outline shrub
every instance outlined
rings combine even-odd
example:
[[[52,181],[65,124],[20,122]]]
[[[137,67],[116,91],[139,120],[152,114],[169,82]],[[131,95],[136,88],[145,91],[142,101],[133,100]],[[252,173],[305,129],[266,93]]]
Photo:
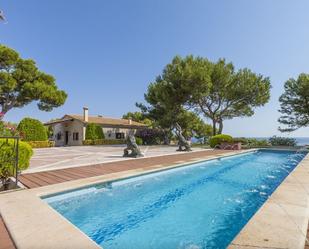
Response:
[[[163,131],[158,129],[152,129],[147,128],[143,129],[138,129],[135,135],[137,138],[141,138],[144,144],[151,145],[155,144],[159,144],[163,142],[165,137],[165,135]]]
[[[126,142],[126,141],[122,139],[104,139],[88,140],[87,139],[83,141],[83,145],[108,145],[125,144]]]
[[[244,145],[248,144],[248,139],[243,137],[238,137],[240,138],[233,138],[233,142],[236,143],[240,143]]]
[[[55,146],[55,142],[54,141],[50,141],[46,140],[48,141],[28,141],[27,143],[33,148],[42,148],[53,147]]]
[[[218,135],[213,136],[209,139],[209,143],[210,147],[214,148],[217,145],[219,145],[224,142],[233,142],[233,140],[232,136],[224,134],[220,134]]]
[[[15,123],[0,121],[0,136],[18,136],[19,134],[18,130],[17,129],[17,125]]]
[[[93,123],[89,123],[86,128],[86,140],[92,140],[103,139],[105,138],[104,135],[102,127],[98,125]]]
[[[14,149],[14,140],[12,139],[0,139],[0,178],[3,184],[7,182],[8,178],[15,175],[15,159],[16,153]],[[33,153],[33,151],[30,145],[25,142],[19,142],[19,150],[18,157],[19,155],[18,165],[18,169],[21,170],[27,169],[29,166],[30,159]]]
[[[295,139],[294,138],[280,137],[274,136],[270,138],[269,141],[272,146],[294,146],[292,147],[296,146],[297,143]]]
[[[17,128],[20,133],[21,136],[24,141],[46,141],[47,139],[47,131],[43,124],[38,120],[30,118],[24,118],[19,124]]]
[[[138,145],[142,145],[143,143],[143,142],[142,138],[138,137],[135,137],[136,141],[137,146]]]
[[[269,147],[270,145],[271,144],[267,141],[269,140],[264,139],[248,138],[246,138],[247,142],[246,144],[249,148],[262,147]]]

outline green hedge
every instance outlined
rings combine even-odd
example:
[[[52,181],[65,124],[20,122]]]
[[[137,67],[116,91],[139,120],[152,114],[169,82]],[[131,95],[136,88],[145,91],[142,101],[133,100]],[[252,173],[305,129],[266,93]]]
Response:
[[[137,146],[138,145],[142,145],[143,143],[143,142],[142,138],[138,137],[135,137],[136,141]]]
[[[254,148],[267,147],[271,146],[271,145],[268,140],[264,139],[248,138],[233,138],[233,141],[236,142],[241,142],[244,149],[245,148]]]
[[[88,140],[87,139],[83,141],[83,145],[108,145],[121,144],[125,144],[126,142],[125,140],[121,139],[104,139]]]
[[[0,139],[0,178],[3,183],[10,177],[15,175],[15,158],[16,154],[14,150],[14,140],[12,139]],[[19,170],[23,170],[28,168],[29,166],[30,159],[33,153],[33,151],[30,145],[25,142],[19,142],[19,162],[18,166]]]
[[[38,120],[30,118],[24,118],[19,124],[17,128],[17,129],[22,137],[23,141],[47,141],[48,137],[47,136],[47,130],[42,123]]]
[[[274,136],[270,138],[269,139],[269,143],[273,146],[289,146],[293,147],[297,145],[296,139],[292,138],[284,137],[280,137]]]
[[[27,143],[33,148],[44,148],[53,147],[55,146],[55,142],[53,141],[28,141]]]
[[[102,127],[98,125],[93,123],[89,123],[86,128],[86,136],[85,134],[86,140],[97,140],[106,138],[104,136],[104,135]]]
[[[214,148],[217,145],[219,145],[224,142],[233,142],[233,140],[232,136],[224,134],[220,134],[218,135],[213,136],[209,139],[209,143],[210,147]]]

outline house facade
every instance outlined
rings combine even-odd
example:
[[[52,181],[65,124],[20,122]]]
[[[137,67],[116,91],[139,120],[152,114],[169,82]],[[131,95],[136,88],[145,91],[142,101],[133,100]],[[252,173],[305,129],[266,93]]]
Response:
[[[88,116],[88,108],[84,107],[83,110],[83,115],[78,115],[68,114],[59,119],[45,123],[46,126],[52,127],[53,132],[53,136],[51,139],[55,141],[55,146],[74,146],[81,145],[85,139],[86,133],[86,128],[89,123],[94,123],[101,126],[105,137],[105,139],[125,139],[128,135],[131,130],[135,131],[138,129],[146,128],[146,125],[138,122],[133,121],[130,119],[121,119],[104,117],[99,115],[97,116]]]

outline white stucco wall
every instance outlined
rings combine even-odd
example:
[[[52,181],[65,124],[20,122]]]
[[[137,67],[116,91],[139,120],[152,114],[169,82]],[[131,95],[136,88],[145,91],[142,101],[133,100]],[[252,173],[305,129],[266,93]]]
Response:
[[[82,145],[83,137],[83,123],[77,120],[73,120],[75,121],[70,121],[62,123],[56,124],[53,126],[54,136],[53,134],[53,139],[55,142],[55,146],[63,146],[65,145],[65,141],[66,131],[68,131],[68,143],[67,145],[71,146],[78,145]],[[75,132],[79,133],[79,140],[73,140],[73,133],[75,133]],[[59,140],[57,139],[57,135],[59,132],[63,135],[61,135],[61,140]]]
[[[123,133],[125,134],[125,138],[126,138],[128,134],[131,129],[123,128],[115,128],[107,127],[103,127],[103,132],[106,140],[107,139],[116,139],[116,133]]]
[[[68,131],[68,141],[67,145],[70,146],[78,145],[82,145],[82,142],[85,138],[85,133],[86,129],[85,128],[84,123],[78,120],[74,120],[56,124],[53,125],[53,139],[55,142],[55,146],[66,146],[65,141],[66,131]],[[124,136],[125,139],[128,135],[131,129],[125,128],[124,128],[102,127],[105,138],[106,139],[116,139],[116,133],[124,133],[125,137]],[[79,140],[73,140],[73,133],[75,133],[76,132],[80,133],[79,134]],[[63,134],[62,135],[60,140],[57,139],[57,134],[59,133]],[[136,131],[135,129],[134,132]]]

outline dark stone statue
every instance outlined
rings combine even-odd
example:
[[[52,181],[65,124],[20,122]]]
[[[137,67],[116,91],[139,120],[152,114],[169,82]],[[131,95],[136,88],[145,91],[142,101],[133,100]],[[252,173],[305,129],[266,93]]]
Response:
[[[176,135],[178,138],[178,143],[179,149],[178,147],[177,151],[192,151],[191,148],[190,144],[189,143],[184,137],[182,134],[182,130],[179,124],[177,122],[175,126],[176,131]]]
[[[134,136],[133,132],[130,132],[126,140],[127,144],[127,148],[124,149],[124,152],[123,157],[133,157],[137,158],[138,157],[142,157],[144,156],[141,152],[136,142],[135,136]],[[132,151],[131,152],[131,153],[128,152]]]

